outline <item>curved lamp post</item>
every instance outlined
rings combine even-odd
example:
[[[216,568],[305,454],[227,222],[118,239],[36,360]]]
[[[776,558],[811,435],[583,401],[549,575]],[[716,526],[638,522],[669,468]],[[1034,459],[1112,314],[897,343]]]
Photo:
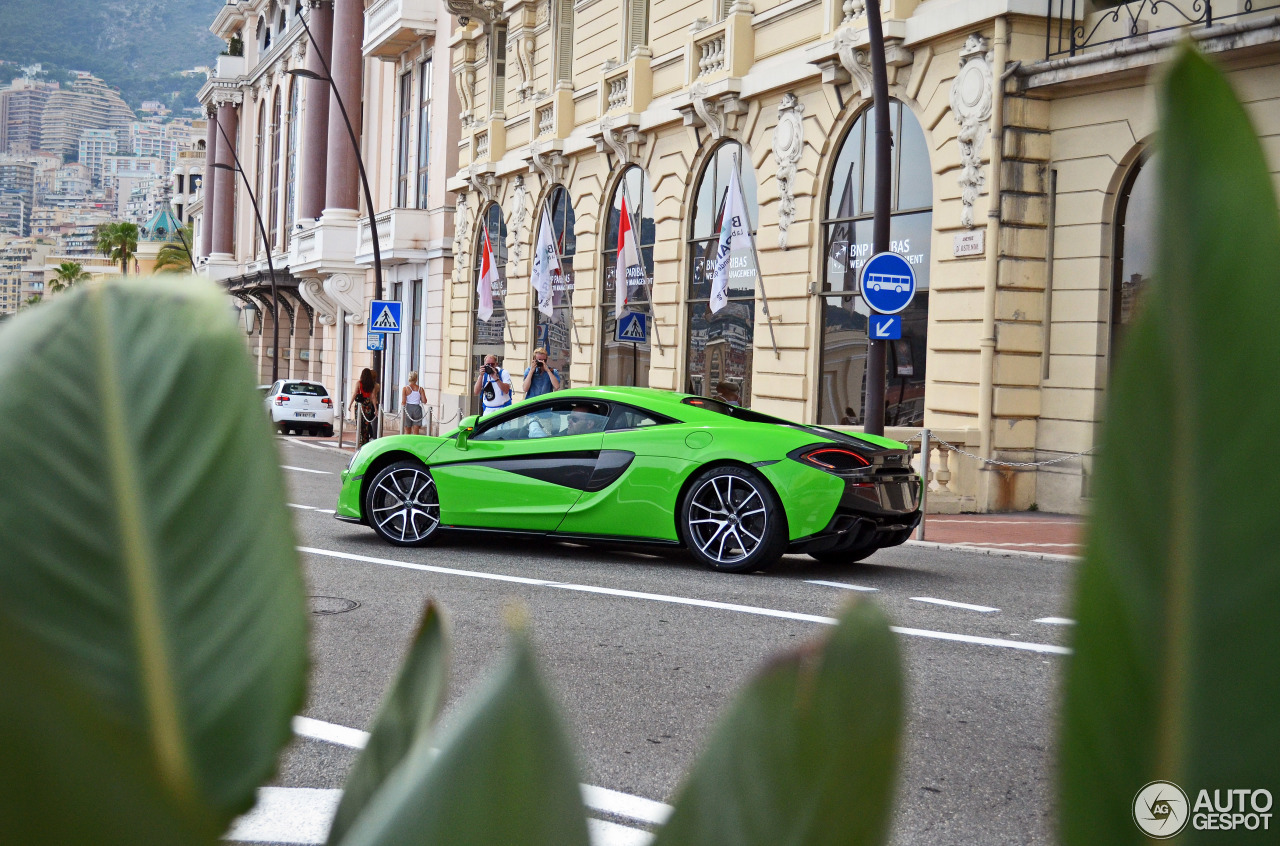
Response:
[[[373,251],[375,282],[375,299],[382,300],[384,293],[379,237],[376,220],[376,212],[359,141],[342,98],[332,75],[332,71],[303,14],[297,18],[302,23],[312,47],[324,70],[324,76],[304,68],[296,68],[285,71],[289,75],[328,83],[333,99],[337,103],[353,148],[368,212]],[[375,351],[375,367],[380,385],[385,385],[382,351]]]
[[[273,383],[278,380],[279,366],[279,304],[277,284],[272,256],[272,246],[266,231],[255,194],[252,190],[246,173],[243,169],[235,149],[222,126],[214,120],[235,162],[234,166],[217,162],[209,163],[210,167],[239,173],[252,204],[259,232],[265,245],[271,285],[273,317],[273,344],[271,369]]]

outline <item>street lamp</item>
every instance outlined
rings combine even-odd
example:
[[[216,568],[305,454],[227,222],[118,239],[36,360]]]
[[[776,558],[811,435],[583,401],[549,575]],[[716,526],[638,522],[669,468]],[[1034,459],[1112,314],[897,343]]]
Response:
[[[327,82],[340,111],[353,148],[368,212],[373,251],[375,282],[375,299],[382,300],[384,293],[380,248],[374,203],[359,141],[342,98],[332,75],[332,70],[307,22],[306,15],[299,14],[298,19],[302,24],[315,54],[323,67],[324,76],[305,68],[288,69],[286,73],[296,77]],[[375,351],[374,368],[378,375],[379,384],[385,384],[382,351]]]
[[[218,162],[210,162],[210,167],[239,173],[252,204],[259,232],[265,245],[271,285],[273,320],[273,342],[271,369],[273,383],[278,380],[279,370],[279,304],[277,284],[272,257],[272,246],[269,240],[257,200],[244,170],[232,144],[225,131],[215,117],[215,122],[235,162],[234,166]]]

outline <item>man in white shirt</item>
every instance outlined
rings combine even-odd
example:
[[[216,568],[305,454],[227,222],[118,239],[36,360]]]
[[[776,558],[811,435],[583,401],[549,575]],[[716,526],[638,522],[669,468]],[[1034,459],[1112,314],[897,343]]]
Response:
[[[482,407],[481,417],[512,404],[511,389],[511,380],[507,370],[498,366],[498,361],[496,355],[487,355],[484,360],[484,364],[478,374],[472,393],[481,397]]]

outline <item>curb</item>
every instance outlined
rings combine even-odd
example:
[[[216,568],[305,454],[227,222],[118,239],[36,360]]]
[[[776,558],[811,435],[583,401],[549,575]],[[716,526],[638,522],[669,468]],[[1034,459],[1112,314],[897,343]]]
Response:
[[[905,542],[904,546],[908,545],[930,549],[964,552],[995,557],[1016,558],[1051,561],[1063,563],[1079,563],[1082,559],[1078,556],[987,547],[978,547],[960,543],[944,543],[916,540],[912,539]]]

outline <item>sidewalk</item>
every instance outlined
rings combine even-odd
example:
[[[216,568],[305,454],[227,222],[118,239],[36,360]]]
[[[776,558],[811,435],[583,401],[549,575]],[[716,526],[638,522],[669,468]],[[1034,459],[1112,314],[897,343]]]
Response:
[[[1049,514],[1036,512],[997,514],[927,515],[925,541],[932,543],[957,544],[987,549],[1073,556],[1080,555],[1083,530],[1083,517]]]

